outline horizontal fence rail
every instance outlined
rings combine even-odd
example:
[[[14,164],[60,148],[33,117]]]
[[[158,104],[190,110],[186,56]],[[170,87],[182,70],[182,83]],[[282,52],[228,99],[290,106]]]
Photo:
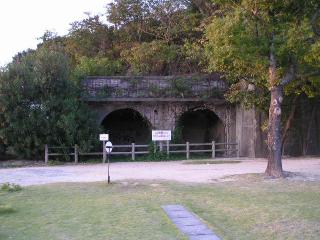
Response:
[[[156,143],[154,149],[154,153],[158,151],[166,153],[167,155],[179,153],[186,153],[186,159],[190,159],[190,153],[211,153],[211,157],[215,158],[217,152],[222,153],[229,157],[234,156],[239,157],[239,147],[238,143],[215,143],[214,141],[210,143],[191,143],[187,142],[182,144],[175,144],[167,142],[160,142]],[[103,156],[103,162],[105,162],[106,156],[106,151],[98,152],[81,152],[78,146],[76,145],[72,147],[50,147],[47,145],[45,145],[45,163],[48,163],[50,156],[74,156],[74,162],[78,164],[79,156]],[[131,155],[131,159],[134,161],[137,155],[152,154],[150,151],[150,145],[137,144],[133,143],[132,144],[120,145],[113,145],[113,149],[110,155]],[[49,150],[56,150],[61,148],[64,152],[53,152]]]

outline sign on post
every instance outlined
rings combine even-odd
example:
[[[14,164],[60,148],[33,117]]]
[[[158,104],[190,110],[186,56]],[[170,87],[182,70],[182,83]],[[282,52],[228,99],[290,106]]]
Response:
[[[111,142],[109,141],[107,141],[105,145],[106,151],[109,155],[112,151],[113,147],[113,146]]]
[[[109,139],[109,134],[99,134],[99,137],[100,141],[108,141]]]
[[[109,141],[108,140],[105,144],[105,150],[107,154],[108,166],[108,185],[110,182],[110,169],[109,171],[110,167],[110,153],[112,152],[113,146],[111,142]]]
[[[171,131],[169,130],[152,130],[152,141],[171,141]]]

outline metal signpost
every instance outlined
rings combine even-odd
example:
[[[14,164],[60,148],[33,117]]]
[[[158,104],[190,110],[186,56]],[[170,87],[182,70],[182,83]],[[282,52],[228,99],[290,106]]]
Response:
[[[102,145],[103,153],[103,163],[107,162],[106,161],[106,155],[105,144],[107,140],[108,142],[109,138],[109,134],[100,134],[99,136],[99,140],[103,142],[103,147]]]
[[[100,134],[99,136],[99,140],[103,142],[103,163],[105,163],[107,159],[108,163],[108,185],[110,182],[110,171],[109,173],[110,165],[110,155],[112,151],[112,144],[109,140],[109,134]]]
[[[109,141],[107,141],[105,145],[105,150],[107,154],[108,168],[108,185],[110,182],[110,175],[109,171],[110,165],[110,155],[112,151],[113,147],[112,143]]]

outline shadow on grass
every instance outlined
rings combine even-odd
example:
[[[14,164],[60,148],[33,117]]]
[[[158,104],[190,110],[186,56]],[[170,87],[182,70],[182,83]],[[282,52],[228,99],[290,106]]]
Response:
[[[9,205],[1,205],[0,203],[0,215],[8,214],[13,213],[16,211]]]

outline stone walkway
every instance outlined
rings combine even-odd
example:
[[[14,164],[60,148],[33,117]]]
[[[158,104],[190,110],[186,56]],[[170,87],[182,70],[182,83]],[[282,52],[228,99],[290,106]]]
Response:
[[[181,205],[166,205],[162,206],[163,209],[171,220],[177,227],[181,232],[188,236],[190,240],[220,240],[220,238],[201,221],[195,214],[191,213]]]

